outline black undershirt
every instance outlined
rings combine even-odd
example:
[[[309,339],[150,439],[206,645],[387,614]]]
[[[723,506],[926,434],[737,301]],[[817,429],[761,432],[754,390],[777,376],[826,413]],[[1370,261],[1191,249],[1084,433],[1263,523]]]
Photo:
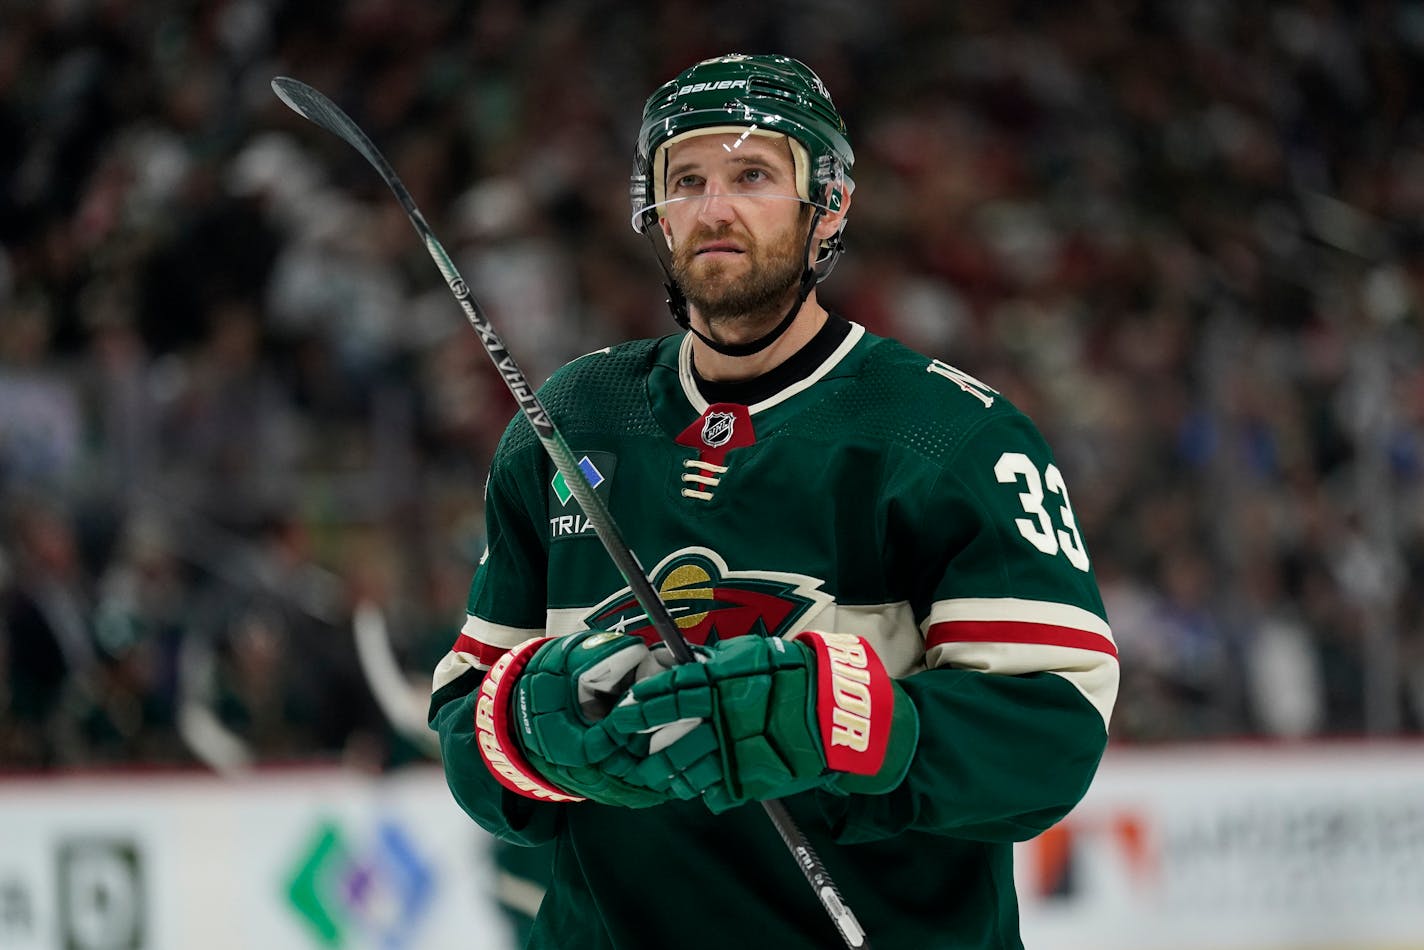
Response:
[[[839,316],[828,314],[825,324],[811,339],[789,358],[764,374],[750,379],[733,381],[712,381],[704,379],[693,364],[692,371],[699,392],[710,403],[735,403],[748,406],[767,399],[810,376],[850,334],[851,324]]]

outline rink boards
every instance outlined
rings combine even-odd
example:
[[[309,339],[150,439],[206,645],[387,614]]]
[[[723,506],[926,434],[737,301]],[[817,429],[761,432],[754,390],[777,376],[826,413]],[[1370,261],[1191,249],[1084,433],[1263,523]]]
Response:
[[[143,950],[364,947],[507,950],[507,931],[490,898],[494,877],[486,838],[458,812],[437,769],[422,767],[384,778],[333,770],[269,770],[236,781],[191,774],[0,778],[0,946],[17,950]],[[1116,950],[1424,950],[1424,744],[1239,745],[1162,749],[1113,749],[1084,802],[1058,827],[1019,848],[1018,871],[1025,942],[1029,948]]]

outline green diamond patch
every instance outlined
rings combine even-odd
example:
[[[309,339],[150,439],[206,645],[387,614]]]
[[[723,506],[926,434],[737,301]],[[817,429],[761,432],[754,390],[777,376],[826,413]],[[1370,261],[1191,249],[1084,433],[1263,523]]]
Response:
[[[605,480],[604,476],[586,454],[579,460],[578,467],[593,489],[597,489]],[[561,506],[567,506],[573,495],[573,491],[568,484],[563,472],[557,472],[551,483],[551,487]]]

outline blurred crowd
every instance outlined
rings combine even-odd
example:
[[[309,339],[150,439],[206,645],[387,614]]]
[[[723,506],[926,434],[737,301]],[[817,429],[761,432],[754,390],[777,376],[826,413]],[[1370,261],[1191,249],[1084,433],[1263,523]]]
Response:
[[[432,665],[453,639],[482,539],[481,494],[487,462],[514,406],[398,206],[357,152],[286,110],[269,89],[271,77],[289,74],[331,94],[385,151],[531,379],[592,348],[672,331],[650,248],[628,227],[627,180],[641,103],[655,86],[696,60],[728,51],[782,51],[805,60],[823,76],[851,126],[857,188],[844,261],[820,291],[833,310],[981,377],[1030,413],[1056,449],[1120,645],[1125,679],[1113,730],[1117,742],[1412,734],[1424,724],[1424,537],[1424,19],[1424,5],[1398,2],[1175,0],[945,4],[931,0],[623,3],[595,0],[298,3],[293,0],[23,0],[0,7],[0,770],[334,760],[383,769],[425,749],[389,706],[419,707]],[[361,603],[379,607],[386,629],[365,641],[352,630]],[[395,692],[372,687],[379,665],[404,671]]]

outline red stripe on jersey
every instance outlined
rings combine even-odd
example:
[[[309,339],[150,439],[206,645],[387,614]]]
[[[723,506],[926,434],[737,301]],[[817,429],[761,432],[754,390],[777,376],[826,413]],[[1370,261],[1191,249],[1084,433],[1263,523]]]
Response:
[[[929,631],[926,644],[927,649],[946,644],[968,642],[1032,644],[1086,649],[1108,654],[1116,659],[1118,654],[1114,644],[1108,639],[1099,634],[1071,627],[1027,621],[986,621],[956,620],[934,624]]]
[[[473,655],[478,663],[483,666],[491,666],[507,653],[508,649],[493,646],[479,641],[463,633],[458,636],[453,648],[454,652]]]

